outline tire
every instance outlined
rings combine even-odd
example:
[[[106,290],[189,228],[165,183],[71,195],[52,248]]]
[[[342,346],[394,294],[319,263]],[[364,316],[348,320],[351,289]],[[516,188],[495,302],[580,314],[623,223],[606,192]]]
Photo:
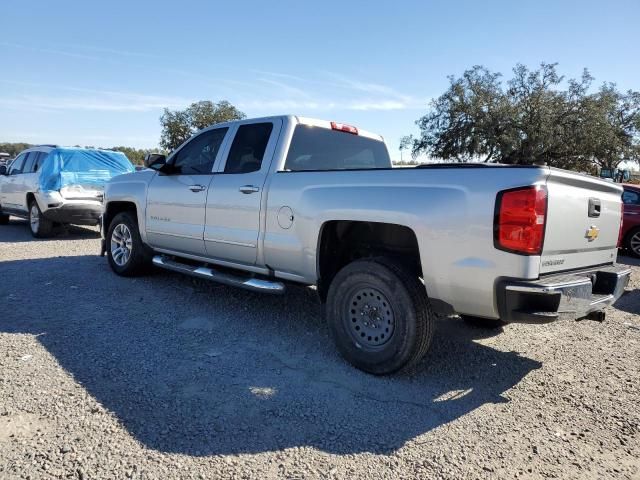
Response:
[[[0,225],[5,225],[9,224],[10,216],[6,214],[1,213],[1,210],[0,212]]]
[[[116,215],[110,224],[106,238],[106,249],[109,265],[116,274],[127,277],[142,275],[148,271],[151,264],[152,252],[142,241],[139,232],[137,221],[135,217],[135,213],[123,212]]]
[[[427,352],[433,336],[435,320],[425,288],[415,273],[385,257],[354,261],[341,269],[331,283],[327,298],[326,312],[329,329],[339,351],[344,358],[358,369],[377,375],[382,375],[412,370]]]
[[[637,258],[640,258],[640,227],[637,227],[629,232],[626,237],[624,245],[629,254]]]
[[[28,215],[30,231],[35,238],[46,238],[51,236],[53,231],[53,222],[45,218],[42,213],[36,200],[32,198],[29,203],[29,213]]]
[[[479,328],[492,329],[499,329],[506,325],[506,323],[499,319],[494,319],[479,317],[464,315],[460,315],[463,321],[469,325]]]

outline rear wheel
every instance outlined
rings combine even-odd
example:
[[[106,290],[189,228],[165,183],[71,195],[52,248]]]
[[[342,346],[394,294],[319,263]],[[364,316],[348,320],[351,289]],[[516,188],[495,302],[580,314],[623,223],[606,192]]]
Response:
[[[632,230],[627,236],[626,245],[625,245],[630,254],[636,257],[640,257],[640,227],[639,227]]]
[[[345,359],[361,370],[377,375],[388,374],[402,370],[411,370],[422,358],[429,348],[433,336],[435,316],[432,312],[424,286],[415,273],[385,257],[353,261],[339,271],[330,286],[327,298],[327,319],[329,328],[339,351]]]
[[[43,216],[41,211],[35,199],[32,199],[29,204],[29,220],[30,230],[33,236],[37,238],[46,238],[51,236],[54,224]]]
[[[142,241],[139,233],[137,221],[135,214],[128,212],[122,212],[115,216],[111,223],[106,237],[108,261],[113,271],[117,274],[123,276],[134,276],[146,273],[151,263],[152,252]]]

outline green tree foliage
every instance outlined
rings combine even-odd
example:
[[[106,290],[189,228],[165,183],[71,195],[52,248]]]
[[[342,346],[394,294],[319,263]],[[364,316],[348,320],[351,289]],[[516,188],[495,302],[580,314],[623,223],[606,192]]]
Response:
[[[170,151],[176,148],[198,131],[211,125],[228,121],[241,119],[245,118],[245,114],[239,110],[228,101],[223,100],[217,103],[209,101],[200,101],[192,104],[184,110],[178,110],[172,111],[166,108],[160,119],[162,130],[160,144],[163,148]]]
[[[623,160],[640,160],[640,93],[631,91],[624,93],[618,91],[614,84],[604,84],[597,92],[589,93],[594,80],[586,69],[580,79],[566,79],[557,73],[557,64],[543,64],[537,69],[531,70],[520,64],[513,69],[513,77],[503,84],[501,74],[492,72],[481,66],[475,66],[458,78],[450,77],[450,86],[444,94],[432,101],[428,113],[416,122],[420,129],[420,137],[413,140],[412,151],[414,156],[424,152],[432,157],[460,161],[480,160],[513,164],[547,163],[552,166],[588,171],[597,166],[615,167]]]
[[[130,147],[122,146],[118,146],[116,147],[112,147],[107,150],[111,150],[121,152],[126,155],[131,162],[136,165],[144,165],[144,158],[147,153],[156,153],[159,149],[138,149]]]
[[[25,143],[0,143],[0,152],[9,154],[14,157],[23,150],[27,149],[27,148],[31,147],[31,144]]]

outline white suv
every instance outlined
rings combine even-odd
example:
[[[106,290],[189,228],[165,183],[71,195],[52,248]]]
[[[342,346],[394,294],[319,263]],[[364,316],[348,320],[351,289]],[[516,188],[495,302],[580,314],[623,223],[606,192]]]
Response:
[[[53,145],[40,145],[21,152],[9,167],[0,166],[0,224],[7,224],[11,215],[28,219],[32,234],[36,237],[45,237],[50,235],[55,224],[97,225],[102,211],[102,201],[105,182],[117,174],[134,172],[134,167],[122,153],[103,150],[76,148],[64,148]]]

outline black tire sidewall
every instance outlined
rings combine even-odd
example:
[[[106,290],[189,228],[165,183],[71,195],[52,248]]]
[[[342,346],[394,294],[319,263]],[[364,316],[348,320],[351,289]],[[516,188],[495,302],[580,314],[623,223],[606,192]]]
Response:
[[[372,261],[357,261],[343,268],[334,278],[329,291],[327,305],[327,318],[330,331],[340,353],[349,361],[362,370],[376,374],[390,373],[403,367],[411,357],[417,337],[417,328],[416,307],[409,293],[398,276],[388,268]],[[351,296],[358,288],[375,288],[384,294],[392,308],[395,326],[391,339],[380,347],[370,348],[359,345],[349,329],[350,318],[346,313],[350,305]]]
[[[45,218],[36,200],[32,199],[28,204],[28,219],[29,223],[28,228],[32,235],[36,238],[45,238],[51,234],[52,226],[52,222]],[[38,230],[34,232],[31,226],[31,211],[34,205],[35,205],[38,211]]]
[[[143,244],[139,232],[137,222],[131,213],[126,212],[117,214],[110,224],[106,238],[106,252],[109,264],[112,269],[116,274],[124,276],[132,276],[141,273],[142,266],[146,263],[146,258]],[[127,263],[121,266],[114,261],[111,252],[111,239],[114,229],[121,224],[125,224],[130,231],[132,238],[132,249]]]
[[[626,237],[625,244],[626,249],[629,253],[631,255],[637,258],[640,258],[640,252],[636,252],[632,249],[631,244],[631,240],[633,236],[640,232],[640,227],[636,227],[629,232]]]

